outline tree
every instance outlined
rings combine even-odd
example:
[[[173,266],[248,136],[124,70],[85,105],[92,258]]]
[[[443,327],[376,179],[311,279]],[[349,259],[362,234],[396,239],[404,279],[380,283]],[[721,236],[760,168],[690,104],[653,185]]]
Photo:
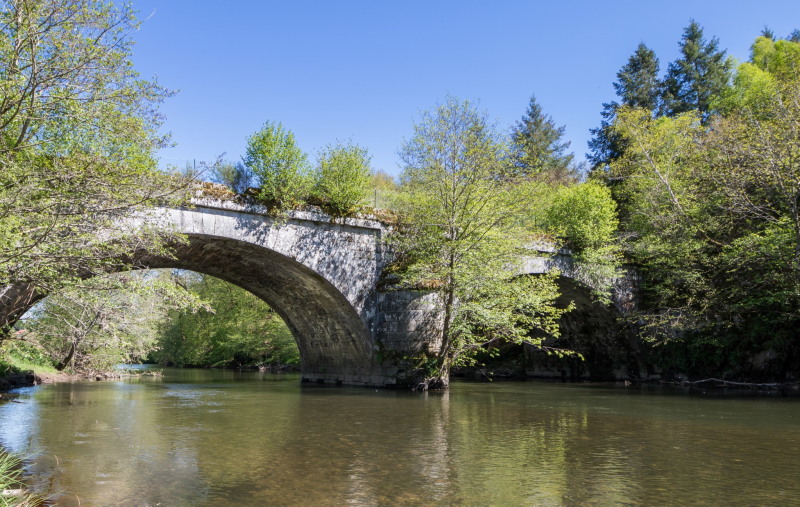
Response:
[[[502,340],[541,343],[541,333],[558,335],[557,318],[564,312],[553,305],[558,291],[552,276],[515,278],[515,264],[524,236],[518,227],[517,215],[531,203],[524,201],[524,185],[515,185],[506,178],[505,145],[484,115],[477,111],[471,103],[449,98],[433,112],[425,113],[414,129],[414,135],[401,149],[401,157],[405,165],[401,178],[404,221],[396,241],[404,263],[403,276],[406,283],[434,291],[439,297],[443,313],[440,341],[432,350],[422,351],[417,359],[420,384],[423,388],[447,386],[450,368],[465,361],[484,344]],[[530,333],[539,333],[537,338],[530,337]]]
[[[131,63],[132,42],[130,36],[139,25],[129,6],[90,0],[6,0],[0,11],[0,214],[0,287],[21,283],[40,293],[48,293],[78,278],[115,269],[133,250],[146,249],[162,252],[172,235],[135,227],[123,218],[135,211],[140,213],[157,202],[183,198],[187,182],[169,178],[156,170],[155,149],[165,145],[166,139],[157,133],[161,120],[155,107],[172,93],[152,81],[140,79]]]
[[[609,163],[622,155],[624,148],[622,139],[614,133],[612,126],[615,120],[617,109],[621,106],[646,109],[652,111],[657,110],[661,84],[658,78],[659,66],[659,61],[654,52],[641,42],[626,64],[617,72],[617,80],[612,84],[621,102],[612,101],[603,105],[601,126],[591,130],[593,137],[588,143],[591,152],[588,156],[589,161],[594,169],[607,167]]]
[[[617,206],[608,187],[593,181],[559,188],[554,197],[553,201],[545,210],[547,229],[565,241],[568,247],[572,248],[574,257],[577,262],[575,278],[593,289],[595,296],[602,301],[609,302],[611,285],[617,275],[620,258],[616,241],[616,235],[619,223],[617,215]]]
[[[789,238],[791,265],[792,290],[800,296],[800,164],[800,48],[800,44],[784,40],[774,42],[761,36],[754,45],[751,62],[740,65],[733,91],[728,95],[727,116],[715,123],[708,144],[712,165],[716,170],[715,181],[725,198],[725,209],[760,233],[766,227]]]
[[[679,349],[686,363],[681,367],[705,375],[729,371],[741,376],[764,375],[778,379],[790,371],[800,353],[795,334],[800,318],[800,214],[796,196],[800,195],[800,175],[797,170],[800,136],[800,80],[783,81],[780,65],[771,76],[758,76],[759,66],[752,63],[742,66],[722,115],[711,119],[710,128],[702,126],[697,112],[654,119],[645,111],[622,110],[615,127],[630,143],[625,156],[612,163],[611,174],[620,181],[616,189],[626,210],[625,228],[632,232],[629,248],[643,275],[645,336],[669,350]],[[749,358],[767,350],[776,358],[765,372],[757,372]],[[759,51],[753,57],[764,64]]]
[[[212,165],[210,177],[213,182],[225,185],[238,194],[243,194],[249,189],[257,184],[257,179],[254,173],[242,162],[238,162],[234,163],[226,161],[219,161]]]
[[[283,211],[300,206],[308,196],[311,186],[307,157],[297,145],[294,134],[279,123],[267,121],[261,129],[248,138],[244,163],[260,180],[261,186],[259,197],[275,210]]]
[[[624,228],[637,234],[629,246],[637,260],[642,262],[650,283],[646,287],[649,294],[666,306],[675,307],[685,297],[703,290],[697,286],[703,278],[700,256],[708,233],[706,221],[709,208],[713,208],[714,194],[706,195],[699,182],[698,146],[704,132],[696,112],[685,113],[674,117],[653,118],[649,110],[623,108],[618,111],[618,117],[614,127],[617,134],[624,138],[628,146],[624,155],[611,164],[610,176],[619,182],[614,190],[625,220]]]
[[[345,144],[340,143],[326,147],[320,154],[317,171],[315,175],[315,193],[325,208],[335,215],[344,215],[354,212],[367,197],[371,178],[370,159],[367,150],[351,143]]]
[[[151,358],[164,365],[208,367],[230,366],[231,367],[300,364],[299,352],[293,335],[281,318],[263,301],[245,290],[213,277],[196,273],[181,273],[181,282],[192,295],[206,303],[207,307],[197,310],[191,306],[173,309],[162,322],[158,334],[158,349],[151,354]]]
[[[800,351],[796,337],[800,319],[800,234],[798,154],[800,150],[800,43],[760,36],[752,46],[750,61],[740,64],[729,88],[726,78],[712,79],[727,74],[724,53],[716,50],[716,39],[706,43],[695,23],[687,29],[682,43],[684,58],[670,67],[672,84],[685,83],[684,98],[697,93],[679,108],[677,102],[666,103],[659,111],[673,116],[654,116],[650,110],[619,107],[609,130],[623,142],[626,149],[608,165],[608,181],[619,206],[627,256],[640,266],[642,297],[640,304],[643,337],[655,345],[649,350],[660,355],[660,366],[698,375],[733,375],[743,378],[779,379],[796,372]],[[756,361],[752,358],[767,351],[772,361]],[[686,62],[697,64],[692,74]],[[708,59],[717,67],[710,73]]]
[[[533,95],[530,100],[526,115],[512,128],[511,137],[511,170],[514,176],[536,177],[548,180],[563,182],[573,179],[571,174],[574,154],[566,152],[571,143],[563,140],[565,130],[564,126],[557,127],[554,121],[549,115],[545,115],[542,108]]]
[[[391,210],[395,208],[394,204],[397,198],[398,190],[398,185],[393,176],[382,170],[375,170],[371,176],[369,186],[368,205],[373,207],[373,212],[378,212],[378,210],[385,210],[380,213],[386,213],[386,210]],[[390,215],[393,212],[389,211]]]
[[[158,329],[170,310],[184,309],[195,311],[202,306],[199,300],[176,284],[167,271],[125,273],[91,279],[77,287],[72,287],[52,294],[31,311],[24,324],[29,332],[21,338],[48,355],[57,369],[81,373],[91,373],[111,370],[118,364],[140,361],[157,348]]]
[[[552,205],[548,208],[547,213],[551,229],[557,231],[567,240],[569,245],[579,251],[598,249],[612,242],[618,226],[618,220],[616,214],[616,205],[608,188],[595,182],[588,182],[582,184],[570,186],[559,189]]]
[[[723,93],[728,86],[731,77],[732,61],[725,56],[726,50],[718,50],[719,42],[716,37],[706,41],[702,28],[693,20],[685,29],[680,44],[681,57],[669,64],[663,84],[661,114],[672,116],[694,110],[698,111],[703,124],[707,122],[712,111],[712,100]]]

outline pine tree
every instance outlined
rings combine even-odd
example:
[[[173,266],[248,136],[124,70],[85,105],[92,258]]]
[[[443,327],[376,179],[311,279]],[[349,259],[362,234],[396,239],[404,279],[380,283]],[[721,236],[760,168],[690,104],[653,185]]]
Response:
[[[714,97],[719,95],[728,87],[731,76],[732,61],[726,57],[726,50],[719,50],[719,42],[717,38],[705,39],[702,27],[693,21],[685,29],[680,45],[681,57],[669,64],[663,87],[661,114],[671,116],[695,110],[700,113],[702,122],[706,122],[711,112],[711,102]]]
[[[567,151],[571,143],[564,140],[565,126],[557,126],[551,116],[544,114],[543,109],[536,101],[535,96],[531,96],[527,112],[512,129],[511,136],[511,150],[512,170],[513,176],[537,177],[552,181],[563,181],[571,179],[572,164],[574,157],[573,153]]]
[[[617,109],[622,105],[647,109],[651,111],[657,109],[660,92],[660,83],[658,79],[659,61],[654,52],[641,42],[636,50],[625,65],[617,72],[617,81],[613,83],[614,89],[621,102],[614,101],[603,104],[601,126],[591,130],[593,137],[589,142],[590,152],[588,158],[593,168],[604,167],[622,154],[624,147],[619,136],[615,135],[611,127],[615,119]]]

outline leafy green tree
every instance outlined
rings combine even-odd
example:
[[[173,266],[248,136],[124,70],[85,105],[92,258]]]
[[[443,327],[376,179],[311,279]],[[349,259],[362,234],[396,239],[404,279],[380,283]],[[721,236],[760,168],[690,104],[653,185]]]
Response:
[[[21,338],[45,353],[57,369],[81,373],[110,371],[117,364],[141,361],[157,347],[157,331],[170,310],[185,308],[195,311],[202,305],[199,300],[176,285],[168,272],[134,272],[95,278],[84,283],[52,294],[30,312],[24,323],[28,333]]]
[[[579,251],[598,249],[612,242],[618,227],[618,221],[616,213],[616,202],[612,199],[610,190],[605,186],[595,182],[591,182],[565,187],[558,190],[554,201],[547,211],[548,216],[551,227],[567,240],[569,245]]]
[[[130,6],[91,0],[8,0],[0,11],[0,198],[0,294],[12,283],[22,284],[39,293],[49,293],[82,276],[104,272],[119,267],[122,258],[137,248],[162,252],[169,235],[156,231],[134,228],[122,218],[134,211],[142,212],[154,203],[184,197],[187,182],[169,178],[157,170],[154,152],[167,141],[157,133],[161,120],[155,107],[171,93],[153,81],[140,79],[131,62],[132,44],[130,36],[139,26]]]
[[[704,240],[708,233],[706,220],[714,196],[705,195],[700,180],[697,148],[704,132],[697,113],[693,112],[671,117],[653,118],[650,111],[624,108],[619,110],[615,128],[617,133],[626,139],[628,147],[624,155],[611,164],[610,176],[618,181],[615,191],[625,218],[625,229],[636,234],[635,240],[630,243],[633,255],[643,263],[651,284],[646,287],[655,298],[667,306],[678,305],[686,295],[702,291],[702,264]]]
[[[346,144],[339,143],[325,148],[319,155],[318,169],[316,173],[315,191],[316,195],[326,209],[335,215],[346,215],[354,212],[361,205],[368,195],[371,177],[370,158],[366,149],[350,143]]]
[[[176,309],[163,321],[158,340],[158,349],[151,354],[152,358],[161,364],[180,366],[214,367],[231,366],[230,367],[299,364],[299,352],[291,332],[278,315],[264,302],[245,290],[210,276],[184,272],[183,283],[189,292],[209,306],[198,311],[191,308]]]
[[[792,372],[792,364],[800,364],[800,350],[796,331],[800,325],[800,189],[800,173],[797,162],[800,149],[800,43],[758,37],[752,47],[750,61],[739,65],[732,90],[720,100],[725,115],[713,123],[704,143],[710,179],[721,206],[716,210],[719,234],[725,242],[716,259],[718,284],[723,287],[718,292],[717,304],[730,324],[719,330],[734,351],[743,350],[750,355],[770,349],[776,358],[771,368],[772,379]]]
[[[244,165],[260,180],[261,186],[260,197],[271,207],[279,211],[283,211],[300,206],[308,197],[311,187],[310,171],[305,153],[297,146],[294,134],[279,123],[267,121],[261,129],[248,138]]]
[[[616,239],[618,227],[617,206],[608,187],[593,181],[559,188],[552,201],[545,209],[546,228],[563,240],[573,251],[573,256],[577,260],[575,278],[591,288],[599,301],[610,302],[611,285],[618,275],[620,260],[620,254]]]
[[[377,170],[372,173],[370,181],[370,187],[374,189],[389,191],[393,191],[397,189],[397,184],[394,178],[386,172],[382,170]]]
[[[535,177],[552,181],[564,182],[574,179],[572,166],[574,154],[567,152],[571,142],[564,140],[565,126],[558,127],[549,115],[545,115],[542,108],[533,95],[530,100],[526,115],[512,128],[511,137],[511,170],[514,177],[520,176]]]
[[[515,278],[519,248],[526,237],[519,228],[517,217],[529,204],[524,199],[525,185],[515,185],[506,179],[505,144],[484,116],[469,102],[450,98],[434,111],[424,114],[414,129],[414,135],[400,150],[405,167],[400,179],[403,192],[402,211],[405,221],[396,240],[405,264],[403,274],[405,283],[434,291],[439,297],[443,314],[439,344],[417,357],[419,381],[422,388],[447,387],[450,367],[466,362],[484,344],[502,340],[541,343],[541,333],[558,335],[557,318],[564,312],[554,307],[558,292],[553,277]],[[531,338],[530,333],[539,333],[540,338]]]
[[[693,20],[685,29],[680,44],[681,57],[669,64],[663,83],[663,90],[661,110],[662,114],[671,116],[695,110],[699,112],[702,122],[707,122],[712,110],[713,99],[723,93],[729,84],[733,63],[726,55],[726,50],[719,50],[719,42],[717,38],[707,40],[704,36],[702,27]]]
[[[758,109],[751,109],[753,102],[746,101],[743,108],[738,109],[716,123],[714,132],[709,134],[709,147],[712,165],[719,173],[715,178],[724,197],[726,211],[760,233],[761,227],[768,227],[777,235],[781,229],[790,238],[791,252],[785,252],[791,260],[793,274],[786,280],[793,280],[794,290],[800,295],[800,192],[800,168],[797,162],[800,145],[800,75],[792,82],[773,82],[767,89],[775,89],[771,100],[754,102]]]
[[[761,36],[755,44],[751,62],[741,65],[733,86],[717,103],[724,116],[712,118],[710,129],[702,126],[697,112],[654,120],[646,111],[622,110],[615,127],[630,143],[625,156],[612,163],[612,176],[620,182],[617,188],[625,216],[625,228],[633,233],[629,244],[633,257],[641,265],[647,306],[646,334],[668,350],[678,348],[688,370],[716,374],[726,370],[739,375],[767,375],[755,372],[749,358],[768,349],[776,358],[769,371],[773,379],[787,373],[800,353],[795,333],[800,319],[800,223],[797,202],[799,176],[796,167],[800,126],[800,80],[789,71],[794,50],[786,47],[791,41],[772,41]]]
[[[386,172],[382,170],[377,170],[372,173],[369,186],[370,187],[368,199],[368,205],[373,207],[373,211],[382,210],[390,210],[395,208],[394,204],[397,199],[398,189],[398,185],[394,178]]]
[[[763,238],[791,238],[787,243],[774,242],[774,252],[791,261],[792,268],[777,270],[786,274],[784,284],[769,284],[776,290],[782,286],[788,292],[800,290],[800,211],[796,200],[800,190],[800,175],[796,166],[800,120],[800,43],[784,39],[775,41],[763,36],[757,38],[752,47],[750,61],[739,65],[731,87],[715,103],[725,116],[715,122],[705,144],[710,165],[715,174],[716,191],[724,197],[723,208],[730,221],[728,229],[731,236],[745,235],[735,240],[741,244],[760,243]],[[784,302],[792,299],[785,295]]]
[[[589,142],[590,153],[588,159],[593,169],[606,168],[610,162],[621,156],[625,148],[621,137],[615,134],[613,127],[617,109],[621,106],[646,109],[653,111],[657,109],[661,88],[661,84],[658,77],[659,67],[659,61],[654,52],[641,42],[625,65],[617,72],[617,79],[613,85],[620,102],[613,101],[603,104],[602,118],[600,127],[591,130],[593,137]]]

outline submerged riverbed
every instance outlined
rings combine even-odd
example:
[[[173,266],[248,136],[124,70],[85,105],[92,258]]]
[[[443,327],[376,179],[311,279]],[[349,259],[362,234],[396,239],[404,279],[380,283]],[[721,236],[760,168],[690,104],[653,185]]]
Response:
[[[543,505],[630,504],[653,505],[800,505],[800,398],[693,396],[664,389],[582,384],[555,384],[535,382],[454,383],[449,392],[422,394],[358,388],[303,386],[297,376],[247,372],[166,369],[162,377],[47,385],[21,389],[19,399],[0,405],[0,446],[30,456],[27,467],[36,487],[54,492],[57,505]]]

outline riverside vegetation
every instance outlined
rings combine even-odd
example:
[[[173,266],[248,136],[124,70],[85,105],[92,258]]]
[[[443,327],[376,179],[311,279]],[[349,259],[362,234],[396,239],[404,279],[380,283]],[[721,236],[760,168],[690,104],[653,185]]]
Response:
[[[526,344],[560,356],[580,358],[580,351],[559,340],[559,321],[573,306],[558,304],[557,274],[516,278],[515,263],[527,243],[544,240],[568,247],[585,266],[599,305],[609,303],[604,288],[625,263],[640,270],[642,301],[631,322],[643,339],[643,362],[686,375],[784,380],[797,373],[800,288],[800,73],[800,32],[781,39],[766,31],[754,41],[749,61],[735,67],[715,38],[707,39],[698,23],[691,22],[680,41],[681,55],[660,78],[658,58],[642,43],[619,72],[614,87],[619,99],[603,105],[602,119],[590,145],[590,169],[576,163],[558,125],[532,96],[525,115],[507,132],[492,124],[474,103],[452,97],[420,117],[409,140],[399,149],[404,168],[398,180],[371,168],[367,149],[349,141],[330,144],[312,162],[298,147],[293,132],[272,120],[248,138],[245,156],[239,162],[217,161],[202,175],[266,205],[276,216],[313,205],[335,216],[373,214],[391,220],[396,230],[391,240],[398,259],[388,275],[405,286],[438,293],[444,313],[441,348],[415,357],[425,387],[446,387],[451,369],[474,363],[477,354],[496,353],[500,343]],[[0,21],[0,58],[6,71],[0,77],[0,287],[24,284],[35,298],[49,294],[13,328],[3,328],[0,343],[4,364],[25,361],[71,371],[101,371],[116,363],[149,359],[166,364],[204,366],[295,364],[299,361],[289,331],[273,311],[248,294],[204,275],[180,272],[134,273],[128,259],[133,250],[169,255],[169,245],[182,240],[178,235],[127,227],[117,218],[158,205],[184,203],[198,175],[158,170],[154,151],[165,143],[156,106],[172,93],[155,82],[140,79],[131,66],[131,35],[139,23],[130,8],[88,0],[48,1],[17,0],[4,3]]]

